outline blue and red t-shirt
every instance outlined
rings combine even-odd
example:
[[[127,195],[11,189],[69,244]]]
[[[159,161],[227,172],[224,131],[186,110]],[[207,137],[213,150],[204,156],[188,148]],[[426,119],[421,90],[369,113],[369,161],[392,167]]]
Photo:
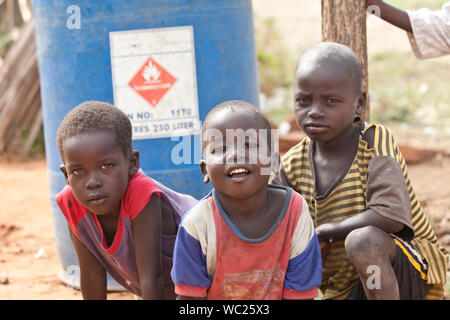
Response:
[[[278,218],[266,235],[257,239],[247,238],[228,217],[214,191],[201,201],[184,216],[179,229],[175,246],[172,277],[177,295],[213,299],[310,299],[316,297],[321,280],[322,265],[320,247],[314,231],[314,226],[305,201],[298,193],[287,187],[269,185],[270,188],[278,188],[286,191],[286,199]]]
[[[75,199],[70,186],[66,186],[56,197],[56,202],[67,220],[69,226],[78,238],[93,254],[105,268],[112,278],[125,288],[137,295],[141,295],[135,252],[133,232],[131,223],[142,211],[148,203],[152,195],[156,195],[172,208],[175,220],[178,226],[184,213],[199,201],[188,195],[178,193],[166,187],[157,181],[150,178],[139,172],[130,178],[127,189],[121,200],[121,206],[117,230],[112,244],[108,247],[101,227],[96,215],[84,207]],[[162,251],[163,273],[166,289],[166,296],[174,299],[173,284],[170,278],[170,272],[172,265],[172,260],[175,235],[162,235]]]

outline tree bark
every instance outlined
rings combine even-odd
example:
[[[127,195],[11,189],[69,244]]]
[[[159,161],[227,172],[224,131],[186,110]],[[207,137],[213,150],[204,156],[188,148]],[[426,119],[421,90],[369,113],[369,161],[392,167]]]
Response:
[[[322,41],[331,41],[343,44],[351,48],[360,59],[362,66],[362,73],[363,77],[362,88],[366,93],[367,98],[366,105],[366,110],[363,117],[366,121],[370,121],[370,112],[368,84],[368,66],[367,43],[366,20],[366,0],[322,0]]]
[[[2,31],[6,34],[10,32],[14,27],[19,27],[24,23],[23,19],[18,1],[19,0],[5,0],[0,2],[0,13],[1,15],[0,26],[3,30]]]

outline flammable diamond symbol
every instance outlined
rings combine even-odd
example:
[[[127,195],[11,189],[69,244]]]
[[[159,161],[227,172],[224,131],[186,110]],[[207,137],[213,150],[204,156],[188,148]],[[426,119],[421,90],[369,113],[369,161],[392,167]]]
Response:
[[[152,107],[156,107],[159,102],[168,91],[170,90],[177,79],[166,70],[153,59],[152,58],[148,58],[142,67],[137,72],[129,82],[128,84],[132,89],[146,100]]]

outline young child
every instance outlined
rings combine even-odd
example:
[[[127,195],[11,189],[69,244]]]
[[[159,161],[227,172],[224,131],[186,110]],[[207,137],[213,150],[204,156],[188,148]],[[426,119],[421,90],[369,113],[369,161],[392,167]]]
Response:
[[[279,172],[273,179],[272,183],[288,185],[305,197],[315,224],[315,230],[322,248],[323,269],[321,290],[325,299],[405,299],[442,298],[446,278],[447,260],[446,251],[438,245],[435,234],[416,197],[407,174],[406,164],[391,133],[381,125],[367,124],[359,117],[364,113],[366,94],[361,89],[361,68],[359,60],[350,48],[336,43],[323,42],[304,52],[297,65],[294,86],[294,112],[298,125],[308,136],[283,156]]]
[[[242,101],[230,101],[215,107],[207,116],[202,128],[202,153],[204,158],[199,165],[207,183],[210,179],[215,189],[185,215],[181,223],[175,246],[172,274],[176,292],[180,298],[233,299],[311,299],[316,297],[321,279],[321,262],[320,249],[306,201],[290,188],[268,185],[270,173],[270,159],[267,150],[271,153],[271,128],[267,119],[253,106]]]
[[[380,9],[381,18],[386,21],[408,32],[408,36],[413,52],[418,59],[425,59],[443,56],[450,53],[450,0],[443,5],[441,10],[434,11],[424,8],[416,11],[410,10],[402,10],[388,4],[381,0],[367,0],[367,6],[378,6]]]
[[[139,172],[139,151],[132,151],[132,128],[128,117],[116,107],[103,102],[89,101],[78,106],[68,113],[58,129],[57,138],[58,149],[63,163],[60,168],[68,184],[56,197],[57,203],[67,220],[72,241],[77,254],[80,268],[80,282],[83,299],[105,299],[107,294],[106,271],[126,289],[145,299],[175,298],[173,283],[170,278],[171,261],[177,229],[183,213],[199,201],[187,195],[177,193]]]

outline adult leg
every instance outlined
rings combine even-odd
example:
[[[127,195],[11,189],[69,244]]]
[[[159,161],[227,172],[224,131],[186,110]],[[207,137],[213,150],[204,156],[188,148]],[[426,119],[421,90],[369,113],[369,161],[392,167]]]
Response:
[[[359,276],[365,292],[367,299],[383,299],[396,300],[400,298],[398,282],[392,266],[396,253],[396,246],[392,238],[386,233],[377,227],[371,226],[366,226],[352,231],[347,236],[345,240],[345,248],[347,257],[354,266]]]

